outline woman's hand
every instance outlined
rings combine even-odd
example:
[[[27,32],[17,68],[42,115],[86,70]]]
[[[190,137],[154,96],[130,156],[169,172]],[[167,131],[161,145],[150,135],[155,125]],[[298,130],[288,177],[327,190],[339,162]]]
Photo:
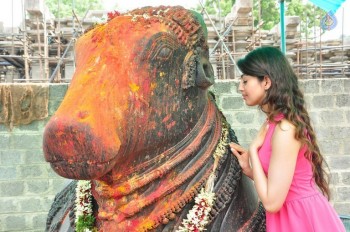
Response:
[[[238,160],[239,164],[241,167],[244,174],[252,179],[253,177],[252,169],[250,165],[248,151],[241,146],[235,143],[230,143],[229,145],[232,152],[236,157]]]

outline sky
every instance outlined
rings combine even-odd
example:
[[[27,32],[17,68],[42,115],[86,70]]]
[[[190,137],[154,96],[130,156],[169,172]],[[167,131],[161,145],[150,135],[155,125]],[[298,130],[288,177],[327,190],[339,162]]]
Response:
[[[144,6],[170,5],[181,5],[186,8],[190,8],[194,7],[199,4],[199,0],[101,0],[106,10],[117,10],[122,12],[136,8]],[[3,23],[5,27],[18,27],[22,20],[22,3],[26,0],[1,0],[0,17],[0,22],[4,22]],[[350,0],[346,0],[342,5],[337,11],[335,15],[338,20],[338,25],[334,29],[327,32],[325,34],[323,37],[328,39],[339,38],[343,30],[345,34],[350,35],[350,14],[347,12],[350,12]],[[342,22],[346,22],[343,27]]]

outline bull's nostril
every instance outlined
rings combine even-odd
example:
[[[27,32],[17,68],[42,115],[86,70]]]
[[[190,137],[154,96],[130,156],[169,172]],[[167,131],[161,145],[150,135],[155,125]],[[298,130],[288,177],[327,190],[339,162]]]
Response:
[[[203,65],[203,69],[206,76],[208,78],[212,77],[214,73],[212,66],[210,64],[204,63]]]
[[[79,111],[78,114],[78,118],[83,119],[84,119],[89,116],[89,113],[86,111]]]

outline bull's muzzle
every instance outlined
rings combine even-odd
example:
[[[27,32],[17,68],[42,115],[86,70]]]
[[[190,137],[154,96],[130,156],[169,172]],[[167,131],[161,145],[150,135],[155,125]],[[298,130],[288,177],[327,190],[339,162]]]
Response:
[[[87,124],[77,122],[67,119],[53,117],[46,126],[44,133],[43,144],[43,148],[46,161],[50,163],[55,172],[64,177],[72,179],[96,179],[102,176],[112,169],[116,162],[115,155],[118,152],[116,148],[107,147],[103,143],[102,139],[95,135]]]

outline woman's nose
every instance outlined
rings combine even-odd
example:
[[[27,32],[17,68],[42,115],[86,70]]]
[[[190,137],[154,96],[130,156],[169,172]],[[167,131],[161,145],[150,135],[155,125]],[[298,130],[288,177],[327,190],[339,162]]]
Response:
[[[240,81],[238,87],[237,91],[238,89],[237,93],[238,91],[241,92],[243,91],[243,86],[242,81]]]

